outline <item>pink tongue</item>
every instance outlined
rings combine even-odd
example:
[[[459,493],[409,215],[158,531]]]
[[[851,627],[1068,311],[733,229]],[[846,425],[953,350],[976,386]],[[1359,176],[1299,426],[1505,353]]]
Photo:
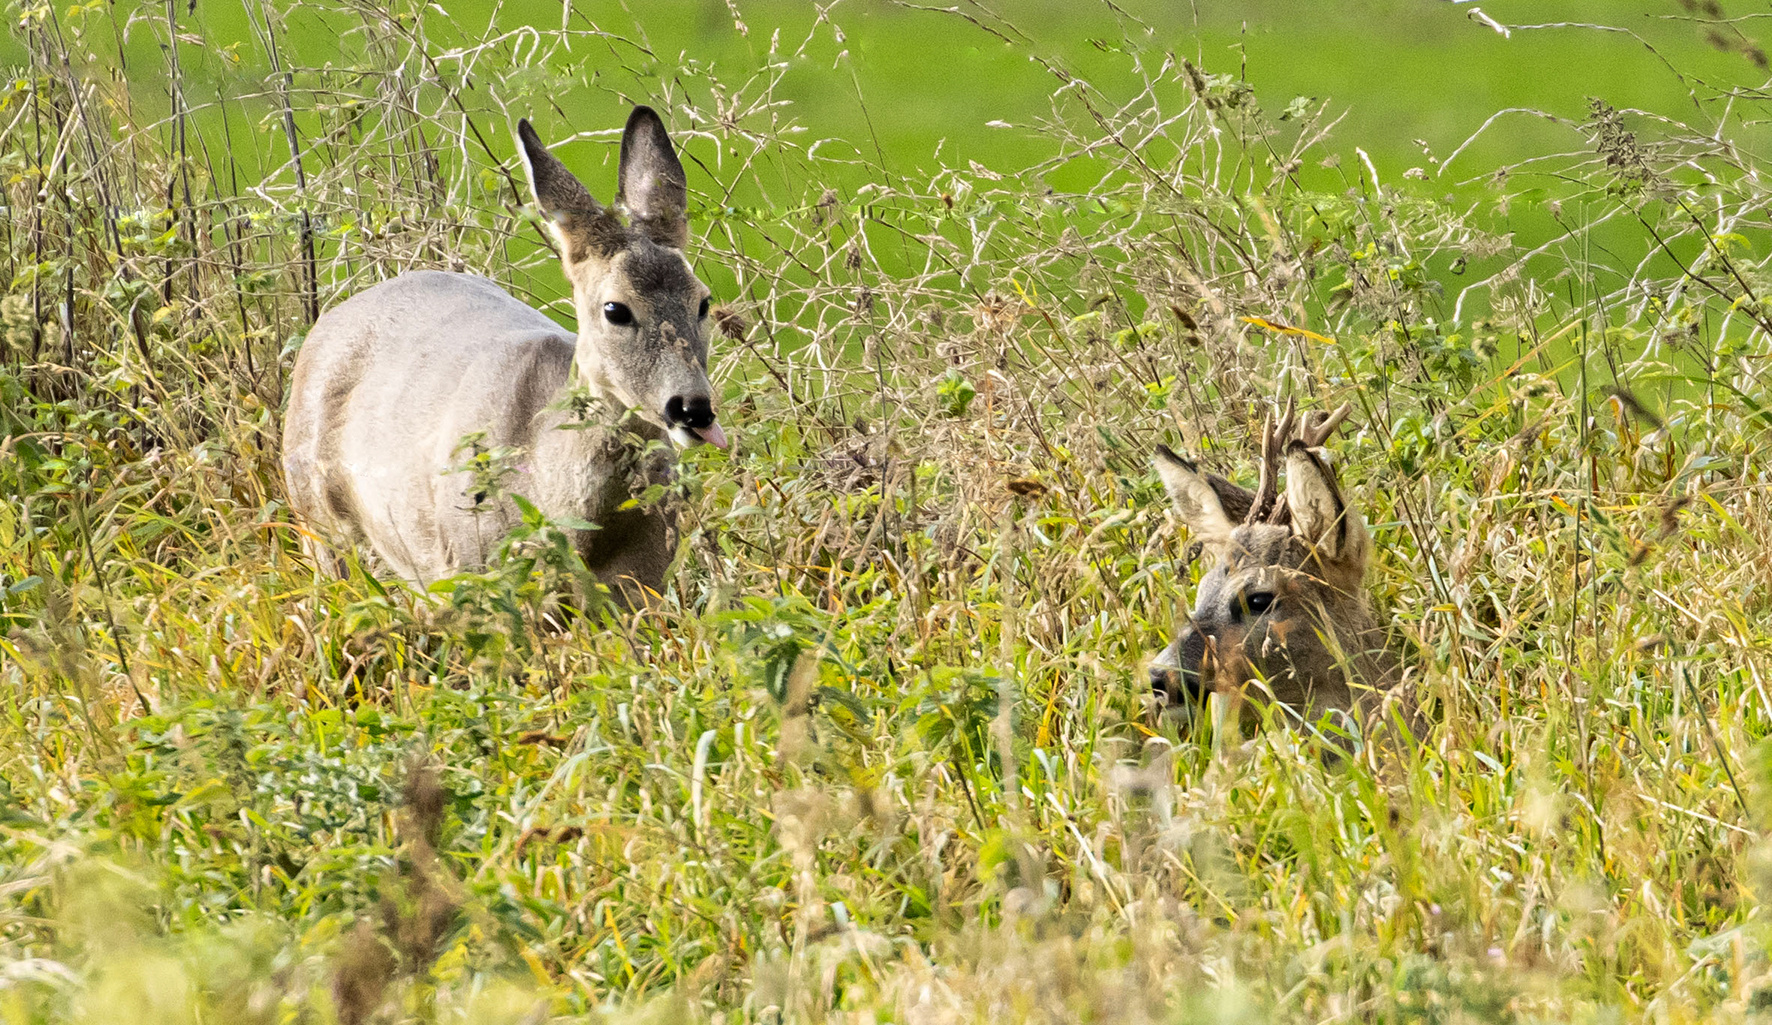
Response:
[[[715,423],[696,431],[697,436],[706,443],[721,449],[727,449],[729,444],[727,436],[719,425]]]

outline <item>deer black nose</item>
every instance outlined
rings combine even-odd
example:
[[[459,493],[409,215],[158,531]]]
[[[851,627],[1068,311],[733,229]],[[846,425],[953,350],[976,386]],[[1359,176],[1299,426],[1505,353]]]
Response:
[[[1153,695],[1160,704],[1169,705],[1200,702],[1203,696],[1198,671],[1161,664],[1152,664],[1149,675]]]
[[[1179,675],[1173,667],[1155,664],[1150,667],[1149,676],[1153,695],[1160,704],[1167,705],[1175,699],[1175,688],[1179,682]]]
[[[683,426],[693,430],[700,430],[708,427],[714,423],[715,416],[710,399],[704,396],[699,396],[686,399],[681,396],[674,396],[667,401],[664,412],[667,424],[673,426]]]
[[[1176,670],[1181,691],[1191,700],[1198,701],[1204,697],[1204,684],[1201,673],[1207,650],[1206,637],[1200,630],[1190,627],[1183,632],[1180,641],[1180,667]]]

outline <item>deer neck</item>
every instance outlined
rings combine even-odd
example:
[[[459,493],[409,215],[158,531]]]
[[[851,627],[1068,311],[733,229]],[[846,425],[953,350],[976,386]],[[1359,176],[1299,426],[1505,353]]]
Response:
[[[535,417],[528,467],[534,499],[543,513],[601,522],[651,484],[669,480],[674,457],[667,434],[628,405],[595,374],[586,374],[576,362],[566,381]]]
[[[636,397],[624,394],[616,387],[604,368],[604,359],[595,344],[581,334],[576,341],[573,361],[562,391],[570,396],[576,393],[591,397],[605,409],[604,418],[612,420],[640,404]]]

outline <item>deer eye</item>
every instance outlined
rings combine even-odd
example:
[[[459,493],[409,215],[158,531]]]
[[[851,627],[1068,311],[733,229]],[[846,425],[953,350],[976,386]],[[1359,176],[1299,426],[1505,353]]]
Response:
[[[702,319],[706,318],[709,312],[710,306],[710,300],[704,297],[701,301],[699,306],[698,317]]]
[[[1267,591],[1246,592],[1242,597],[1241,603],[1250,615],[1258,616],[1266,613],[1273,607],[1276,598],[1275,593]]]
[[[633,315],[631,310],[627,305],[617,302],[606,302],[603,308],[604,316],[609,323],[620,326],[624,326],[633,323]]]

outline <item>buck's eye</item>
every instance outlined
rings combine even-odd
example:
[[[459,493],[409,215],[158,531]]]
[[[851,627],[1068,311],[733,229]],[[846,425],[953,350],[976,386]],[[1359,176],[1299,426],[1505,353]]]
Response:
[[[634,318],[631,310],[627,305],[617,302],[606,302],[603,307],[604,316],[609,323],[620,326],[630,325]]]
[[[710,307],[710,300],[707,298],[703,298],[700,303],[698,314],[699,318],[704,319],[707,317]]]
[[[1246,593],[1243,597],[1242,602],[1250,615],[1258,616],[1264,614],[1271,609],[1277,597],[1271,592],[1259,591]]]

